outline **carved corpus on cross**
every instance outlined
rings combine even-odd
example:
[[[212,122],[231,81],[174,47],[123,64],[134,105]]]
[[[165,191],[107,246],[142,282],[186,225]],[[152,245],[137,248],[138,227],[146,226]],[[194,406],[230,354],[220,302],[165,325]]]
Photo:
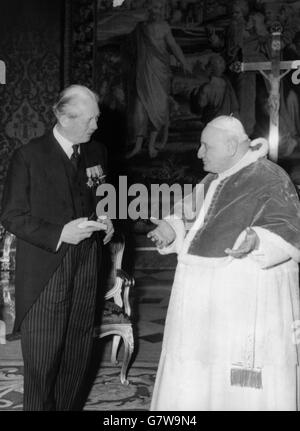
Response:
[[[276,163],[278,159],[279,137],[279,119],[280,97],[280,82],[283,77],[293,69],[299,69],[300,73],[300,60],[288,61],[280,61],[281,43],[281,35],[282,29],[279,23],[272,27],[271,61],[265,62],[244,62],[234,66],[234,70],[243,72],[252,71],[259,71],[270,84],[269,97],[270,118],[269,129],[269,158]]]

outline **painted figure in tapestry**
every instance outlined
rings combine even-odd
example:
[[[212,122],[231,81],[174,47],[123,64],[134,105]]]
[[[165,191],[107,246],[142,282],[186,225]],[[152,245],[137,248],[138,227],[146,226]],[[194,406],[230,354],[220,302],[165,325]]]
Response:
[[[203,124],[207,124],[210,121],[217,115],[233,113],[237,118],[239,115],[239,106],[235,92],[229,80],[224,73],[226,68],[226,63],[223,57],[219,54],[215,54],[210,57],[206,70],[209,77],[209,81],[204,83],[203,85],[193,90],[191,94],[191,100],[192,110],[200,115]]]
[[[291,55],[295,58],[296,33],[299,27],[299,1],[277,2],[254,0],[235,0],[231,2],[220,0],[195,1],[189,0],[154,0],[150,2],[125,0],[119,8],[109,8],[100,19],[98,30],[98,43],[103,47],[106,43],[112,48],[112,38],[119,38],[119,47],[119,70],[123,75],[118,84],[123,90],[123,107],[128,124],[127,148],[126,157],[130,159],[141,153],[146,142],[149,158],[155,158],[160,151],[169,147],[166,143],[172,144],[173,132],[181,127],[183,136],[188,128],[195,127],[195,133],[216,115],[232,114],[241,119],[248,134],[253,137],[260,135],[268,136],[268,118],[270,114],[269,83],[257,72],[235,73],[232,65],[236,62],[260,62],[269,61],[271,57],[271,29],[275,22],[280,22],[282,29],[282,59],[289,59]],[[299,110],[299,91],[287,82],[289,78],[282,80],[280,99],[280,113],[281,157],[289,157],[300,143],[299,127],[297,121]],[[107,90],[115,99],[115,91]]]
[[[150,5],[149,10],[149,15],[147,21],[138,25],[136,30],[137,38],[136,91],[136,98],[133,116],[135,143],[133,150],[128,153],[126,157],[130,158],[140,152],[144,139],[146,139],[150,130],[148,148],[150,158],[156,157],[159,149],[164,147],[168,139],[169,119],[169,104],[170,82],[171,71],[170,70],[170,51],[181,64],[185,71],[191,72],[190,68],[179,45],[175,41],[168,23],[164,20],[165,8],[163,0],[153,0]],[[161,130],[163,135],[159,147],[156,143],[158,135]]]

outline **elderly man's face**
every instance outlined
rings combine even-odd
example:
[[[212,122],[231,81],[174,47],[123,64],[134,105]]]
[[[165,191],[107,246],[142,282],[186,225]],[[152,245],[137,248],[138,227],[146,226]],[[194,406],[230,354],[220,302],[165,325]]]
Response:
[[[232,156],[230,152],[228,142],[228,138],[225,132],[216,128],[208,126],[202,131],[201,141],[201,145],[199,149],[197,154],[198,158],[202,159],[205,171],[216,173],[220,173],[225,171],[232,166]]]
[[[65,121],[63,126],[66,133],[69,139],[75,144],[88,142],[90,139],[92,134],[96,131],[98,118],[100,114],[99,109],[97,104],[94,100],[90,99],[86,99],[86,100],[78,102],[78,106],[76,108],[77,114],[76,116],[68,117],[67,121]]]

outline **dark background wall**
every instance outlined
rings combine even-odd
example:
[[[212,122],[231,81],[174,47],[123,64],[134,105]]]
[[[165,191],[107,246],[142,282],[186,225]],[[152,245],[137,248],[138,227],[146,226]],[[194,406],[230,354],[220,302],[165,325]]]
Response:
[[[150,159],[145,141],[142,151],[135,157],[126,161],[123,156],[133,143],[128,133],[131,113],[126,104],[128,81],[122,72],[126,58],[135,51],[131,34],[119,34],[122,29],[122,13],[128,26],[128,4],[132,5],[131,15],[135,17],[133,5],[148,5],[147,0],[127,1],[123,9],[114,9],[110,28],[108,18],[112,8],[112,1],[100,0],[2,0],[0,10],[0,59],[7,63],[7,85],[0,85],[0,212],[3,184],[9,160],[14,149],[29,142],[33,137],[42,135],[53,123],[51,106],[63,84],[84,83],[100,93],[102,115],[97,137],[107,145],[112,172],[130,175],[136,183],[193,183],[198,181],[201,167],[195,155],[204,121],[199,113],[191,112],[191,95],[195,89],[200,92],[201,85],[211,79],[206,68],[209,55],[218,54],[222,56],[226,46],[212,44],[211,29],[215,30],[220,39],[225,37],[227,28],[233,18],[230,6],[234,1],[218,0],[184,0],[176,2],[176,7],[182,10],[169,10],[167,18],[175,38],[193,68],[193,76],[185,76],[177,65],[172,65],[172,101],[170,109],[170,122],[168,143],[155,159]],[[300,152],[300,137],[298,115],[294,116],[296,121],[288,127],[281,114],[281,137],[287,135],[284,146],[288,143],[297,147],[299,155],[296,161],[293,153],[287,162],[299,165]],[[290,34],[297,31],[300,41],[300,1],[289,0],[275,1],[267,0],[267,4],[281,5],[289,2],[296,10],[286,21],[284,28]],[[183,8],[184,4],[200,7],[203,13],[194,14],[195,22],[190,23],[188,10]],[[249,5],[261,11],[261,0],[249,0]],[[298,104],[294,112],[300,111],[299,85],[293,99]],[[219,78],[227,83],[229,73],[228,66],[226,72]],[[268,119],[262,122],[268,129]],[[284,119],[291,119],[292,115],[285,115]],[[300,50],[294,58],[300,59]],[[283,82],[288,84],[288,76]],[[135,69],[135,62],[130,63]],[[168,0],[169,5],[175,3]],[[284,88],[286,93],[290,88]]]
[[[34,137],[42,135],[51,125],[53,121],[51,106],[61,88],[62,80],[62,56],[64,0],[10,0],[1,2],[0,27],[0,59],[5,61],[7,70],[6,85],[0,85],[0,200],[2,195],[3,185],[9,160],[13,151],[17,147],[25,144]]]

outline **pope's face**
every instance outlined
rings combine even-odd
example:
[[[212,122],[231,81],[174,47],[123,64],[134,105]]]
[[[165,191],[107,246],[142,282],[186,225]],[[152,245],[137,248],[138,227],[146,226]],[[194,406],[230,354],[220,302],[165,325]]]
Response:
[[[219,129],[209,126],[208,126],[202,131],[201,141],[201,145],[198,151],[197,155],[203,162],[204,170],[209,172],[216,173],[220,173],[225,171],[231,167],[232,163],[232,156],[230,152],[228,142],[228,138],[225,132]]]
[[[97,123],[99,116],[99,109],[97,104],[93,99],[88,99],[79,103],[78,103],[76,116],[69,116],[65,122],[64,127],[66,134],[71,141],[75,144],[88,142],[90,139],[92,134],[96,131],[97,127]]]

